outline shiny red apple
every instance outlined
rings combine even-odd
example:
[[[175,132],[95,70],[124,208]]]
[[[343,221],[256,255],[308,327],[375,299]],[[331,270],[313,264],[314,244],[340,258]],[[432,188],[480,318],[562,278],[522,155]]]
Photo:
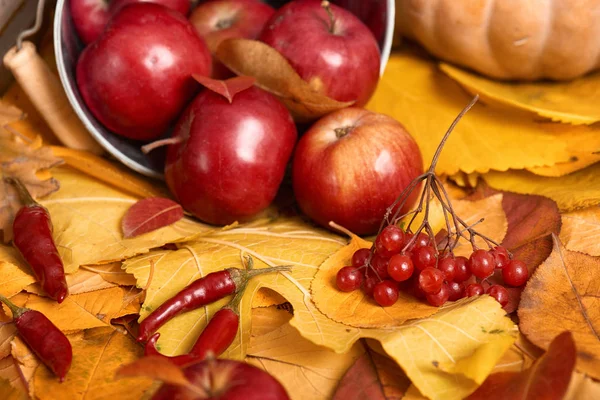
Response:
[[[290,400],[284,387],[275,378],[265,371],[247,363],[224,359],[217,359],[204,361],[185,368],[183,372],[190,383],[196,390],[170,384],[163,384],[153,396],[152,400],[197,400],[201,399],[208,400]]]
[[[360,235],[376,233],[386,210],[409,184],[412,180],[423,172],[422,156],[415,141],[399,122],[388,116],[353,107],[329,114],[318,121],[302,136],[296,148],[292,165],[292,180],[295,197],[302,211],[320,225],[328,227],[330,220]],[[414,204],[414,196],[404,208],[405,212]]]
[[[231,102],[221,95],[207,89],[200,93],[189,106],[176,125],[173,136],[179,143],[170,145],[167,151],[165,176],[168,187],[183,207],[201,220],[212,224],[223,225],[246,220],[266,208],[273,200],[281,183],[297,137],[296,127],[286,107],[274,96],[256,87],[250,87],[235,94]]]
[[[82,52],[76,68],[77,84],[85,103],[95,117],[110,130],[125,137],[138,140],[149,140],[161,135],[178,116],[200,87],[191,74],[209,75],[211,70],[211,57],[207,46],[182,14],[157,4],[140,3],[125,6],[111,19],[106,29],[99,38]]]
[[[189,19],[199,33],[205,40],[210,50],[214,54],[220,42],[225,39],[234,38],[256,39],[266,23],[275,11],[272,7],[257,0],[214,0],[201,4],[195,8]],[[217,60],[213,58],[213,77],[221,79],[234,75],[226,67]]]
[[[380,64],[380,50],[372,32],[354,15],[348,11],[335,5],[323,6],[320,0],[296,0],[285,5],[276,12],[267,23],[259,39],[279,51],[290,63],[299,75],[313,87],[323,91],[328,96],[339,101],[355,101],[355,106],[364,106],[373,93],[378,83]]]
[[[115,14],[120,8],[128,4],[144,2],[149,2],[163,5],[186,15],[188,14],[191,6],[190,0],[70,0],[69,3],[71,16],[76,30],[81,39],[85,44],[89,44],[98,38],[106,26],[111,16]]]

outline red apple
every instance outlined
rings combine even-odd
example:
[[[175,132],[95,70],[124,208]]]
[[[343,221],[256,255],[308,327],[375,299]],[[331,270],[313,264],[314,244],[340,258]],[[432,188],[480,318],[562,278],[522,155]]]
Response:
[[[215,0],[200,5],[191,13],[190,20],[199,34],[205,39],[210,50],[214,54],[220,42],[225,39],[234,38],[240,38],[255,39],[259,35],[267,21],[275,11],[272,7],[257,0]],[[234,74],[215,58],[213,58],[213,77],[223,79]]]
[[[273,377],[265,371],[244,362],[224,359],[217,359],[204,361],[185,368],[184,373],[190,384],[197,387],[197,392],[184,387],[167,384],[163,384],[151,400],[194,400],[198,399],[215,400],[290,400],[284,387]],[[202,391],[207,395],[198,395]]]
[[[285,57],[300,76],[312,86],[321,90],[330,97],[339,101],[355,101],[355,106],[364,106],[375,90],[379,78],[380,60],[380,53],[378,45],[372,33],[358,18],[348,11],[334,5],[329,5],[329,11],[317,0],[297,0],[286,4],[275,13],[267,23],[259,39],[277,50]]]
[[[183,207],[201,220],[212,224],[223,225],[248,219],[264,209],[272,202],[283,179],[287,163],[291,156],[297,136],[296,127],[286,107],[274,96],[256,87],[251,87],[235,94],[231,103],[222,96],[210,90],[205,90],[198,95],[183,114],[175,128],[173,136],[182,142],[168,147],[165,174],[168,187]]]
[[[150,140],[165,132],[199,88],[191,74],[209,75],[211,70],[211,55],[206,45],[183,15],[160,5],[148,3],[127,5],[117,13],[99,38],[82,52],[76,68],[77,83],[84,101],[94,116],[110,130],[120,135],[137,140]]]
[[[150,2],[160,4],[187,15],[190,9],[190,0],[93,0],[70,0],[69,4],[74,26],[81,39],[85,44],[89,44],[98,38],[106,26],[111,16],[115,14],[119,9],[128,4],[143,2]]]
[[[359,235],[376,233],[386,210],[409,184],[412,180],[423,172],[423,164],[421,154],[415,141],[399,122],[388,116],[352,107],[329,114],[318,121],[302,136],[295,151],[292,167],[292,178],[294,193],[301,210],[319,224],[326,227],[331,220]],[[414,195],[405,206],[403,211],[407,211],[413,204],[418,191],[414,190]]]

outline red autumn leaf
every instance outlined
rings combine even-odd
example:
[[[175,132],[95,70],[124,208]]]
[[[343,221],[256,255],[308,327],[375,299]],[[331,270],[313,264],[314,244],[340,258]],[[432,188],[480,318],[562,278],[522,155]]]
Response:
[[[333,397],[333,400],[357,400],[361,399],[380,400],[398,400],[402,398],[410,385],[410,381],[396,362],[374,351],[366,345],[366,352],[349,368],[340,382]]]
[[[165,198],[154,197],[140,200],[130,207],[123,218],[122,223],[122,228],[125,238],[130,238],[136,236],[167,226],[180,220],[183,216],[183,209],[179,204],[169,199]]]
[[[193,74],[193,78],[208,89],[225,97],[231,104],[235,95],[253,86],[256,80],[254,77],[246,76],[240,76],[224,80],[218,80],[197,74]]]
[[[502,372],[490,375],[478,389],[466,399],[470,400],[502,400],[506,399],[517,400],[558,400],[562,399],[569,385],[576,360],[576,349],[572,335],[568,330],[554,338],[546,353],[533,364],[529,369],[519,372]]]
[[[551,253],[553,246],[551,234],[559,234],[561,226],[561,218],[558,207],[554,201],[543,196],[518,194],[510,192],[498,191],[488,187],[485,183],[481,183],[473,194],[468,197],[469,201],[488,197],[498,193],[503,193],[502,206],[507,218],[508,224],[507,233],[501,245],[508,249],[516,259],[521,260],[527,265],[530,277],[535,270]],[[504,308],[509,314],[517,309],[523,287],[515,288],[507,287],[509,294],[509,302]],[[488,281],[492,284],[503,284],[501,272],[497,271]]]

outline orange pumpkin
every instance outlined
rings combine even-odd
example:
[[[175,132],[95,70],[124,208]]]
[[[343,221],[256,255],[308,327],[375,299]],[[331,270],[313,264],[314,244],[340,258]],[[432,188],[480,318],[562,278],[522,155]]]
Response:
[[[580,76],[600,67],[600,0],[396,0],[396,29],[402,35],[417,41],[431,53],[441,59],[461,65],[493,78],[508,80],[536,80],[540,79],[567,80]]]

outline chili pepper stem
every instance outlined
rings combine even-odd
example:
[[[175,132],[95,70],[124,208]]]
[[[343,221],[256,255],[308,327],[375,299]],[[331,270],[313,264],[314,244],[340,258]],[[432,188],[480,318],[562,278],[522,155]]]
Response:
[[[35,201],[25,186],[19,179],[10,177],[5,177],[4,180],[14,185],[19,195],[21,202],[26,206],[30,206],[39,205],[39,203]]]
[[[0,295],[0,301],[6,305],[11,311],[13,315],[13,319],[15,319],[19,317],[29,310],[29,309],[21,307],[19,307],[13,303],[6,297],[2,295]]]
[[[243,297],[246,289],[248,285],[248,281],[244,282],[238,291],[228,304],[224,308],[229,308],[232,312],[239,316],[240,314],[240,304]]]

